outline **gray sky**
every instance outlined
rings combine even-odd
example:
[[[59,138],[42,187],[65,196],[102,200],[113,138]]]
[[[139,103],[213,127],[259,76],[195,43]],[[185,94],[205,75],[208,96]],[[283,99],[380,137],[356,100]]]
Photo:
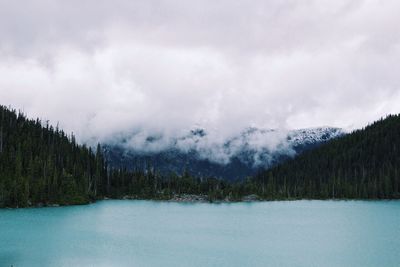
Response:
[[[221,138],[237,132],[248,126],[289,129],[327,125],[352,129],[362,126],[387,114],[400,112],[400,0],[360,1],[355,0],[279,1],[186,0],[182,1],[88,0],[44,0],[10,1],[0,0],[0,103],[24,110],[29,116],[49,119],[53,123],[59,123],[68,132],[73,131],[81,141],[90,138],[104,140],[121,132],[138,130],[148,133],[163,133],[172,136],[195,127],[204,127]]]

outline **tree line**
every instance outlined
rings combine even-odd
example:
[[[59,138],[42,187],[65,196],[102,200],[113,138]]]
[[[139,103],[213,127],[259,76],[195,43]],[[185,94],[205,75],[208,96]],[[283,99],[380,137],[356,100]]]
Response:
[[[39,120],[27,119],[25,114],[0,105],[0,207],[23,207],[41,204],[46,205],[58,204],[62,205],[75,204],[82,204],[106,197],[111,198],[121,198],[125,196],[142,199],[171,199],[174,195],[185,194],[206,195],[210,201],[221,199],[240,200],[246,195],[255,194],[261,199],[295,199],[308,198],[312,199],[351,198],[361,199],[400,198],[399,188],[400,170],[400,117],[391,115],[365,128],[331,141],[313,150],[308,151],[275,167],[261,172],[254,177],[233,183],[211,177],[195,177],[186,172],[182,174],[159,175],[155,166],[131,171],[121,168],[109,168],[99,144],[96,149],[77,143],[73,134],[68,135],[57,127],[52,126]]]
[[[115,198],[120,198],[127,195],[144,199],[167,199],[176,194],[201,194],[209,196],[210,200],[223,198],[229,196],[233,199],[239,199],[243,192],[244,188],[242,184],[231,184],[215,178],[196,178],[187,173],[180,175],[173,174],[165,176],[161,176],[152,168],[131,171],[116,168],[112,169],[107,167],[100,144],[96,149],[77,143],[73,134],[68,135],[63,131],[39,120],[29,119],[22,113],[0,105],[0,207],[25,207],[40,204],[46,205],[59,204],[63,205],[88,203],[97,199],[106,197]]]
[[[73,135],[67,136],[63,131],[48,124],[43,125],[42,121],[27,119],[21,112],[20,113],[0,105],[0,206],[23,207],[40,203],[48,203],[69,204],[86,203],[96,197],[98,184],[102,176],[106,174],[107,170],[101,152],[96,153],[89,147],[77,144]]]
[[[262,172],[254,178],[254,182],[257,186],[257,193],[264,198],[271,199],[295,199],[299,198],[320,199],[400,199],[400,115],[390,115],[366,127],[329,142],[313,150],[308,151],[273,168]]]

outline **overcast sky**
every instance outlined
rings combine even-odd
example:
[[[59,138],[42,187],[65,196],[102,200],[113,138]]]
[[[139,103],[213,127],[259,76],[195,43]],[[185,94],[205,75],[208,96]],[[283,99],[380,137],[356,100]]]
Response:
[[[328,125],[350,129],[360,127],[387,114],[400,112],[400,0],[368,1],[347,0],[285,1],[182,0],[178,1],[92,0],[30,0],[24,1],[0,0],[0,104],[23,110],[31,117],[40,117],[61,125],[66,131],[75,133],[80,141],[92,138],[103,140],[122,132],[137,130],[162,133],[173,135],[195,127],[203,127],[224,136],[231,135],[249,126],[290,129]]]

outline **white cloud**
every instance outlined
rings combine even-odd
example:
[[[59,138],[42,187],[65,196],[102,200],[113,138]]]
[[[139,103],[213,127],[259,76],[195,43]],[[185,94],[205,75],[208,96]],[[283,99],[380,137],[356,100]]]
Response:
[[[386,114],[400,112],[400,44],[397,26],[400,22],[397,12],[400,6],[398,1],[221,1],[93,1],[46,1],[34,0],[21,2],[0,0],[0,103],[22,109],[31,117],[37,116],[58,123],[68,132],[73,131],[81,141],[110,139],[122,132],[141,131],[147,135],[162,134],[167,137],[180,136],[196,126],[207,128],[213,144],[231,136],[250,126],[265,128],[300,128],[323,125],[350,128],[360,127]]]

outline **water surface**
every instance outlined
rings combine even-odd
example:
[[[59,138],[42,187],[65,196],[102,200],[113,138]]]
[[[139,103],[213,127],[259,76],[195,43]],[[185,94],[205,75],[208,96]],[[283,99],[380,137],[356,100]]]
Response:
[[[66,266],[219,266],[400,266],[400,201],[296,201],[218,204],[195,203],[191,204],[146,201],[102,201],[92,205],[54,208],[39,208],[8,210],[0,210],[0,266],[29,267]]]

